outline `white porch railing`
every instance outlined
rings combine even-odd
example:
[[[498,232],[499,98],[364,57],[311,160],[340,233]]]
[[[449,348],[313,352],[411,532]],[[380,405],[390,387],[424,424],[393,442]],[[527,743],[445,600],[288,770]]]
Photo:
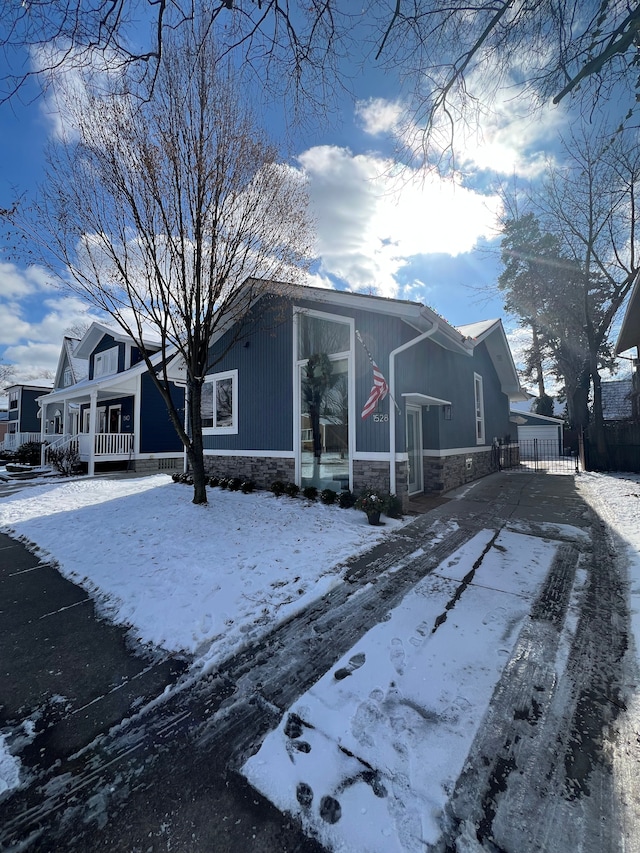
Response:
[[[8,433],[4,436],[3,449],[6,451],[15,451],[23,444],[30,442],[41,442],[41,432],[20,432],[18,433]]]
[[[132,454],[134,446],[134,433],[97,433],[94,438],[95,457],[128,457]],[[89,459],[91,448],[91,435],[84,433],[77,435],[79,442],[79,452],[81,459],[85,461]]]
[[[42,448],[42,464],[49,464],[50,460],[50,452],[53,450],[62,450],[68,447],[73,447],[76,451],[78,448],[78,435],[62,434],[60,435],[45,435],[45,443]]]

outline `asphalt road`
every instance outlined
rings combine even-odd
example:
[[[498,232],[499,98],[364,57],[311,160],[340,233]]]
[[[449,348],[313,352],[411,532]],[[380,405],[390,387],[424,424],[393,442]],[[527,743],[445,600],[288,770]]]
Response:
[[[36,736],[21,753],[26,775],[23,787],[0,801],[0,849],[7,851],[148,851],[274,853],[320,851],[321,847],[247,785],[237,771],[289,706],[325,672],[417,582],[480,530],[518,524],[518,529],[558,543],[557,556],[505,668],[448,806],[442,841],[431,853],[568,853],[635,853],[640,850],[640,725],[635,658],[629,646],[626,577],[605,527],[582,500],[573,475],[499,474],[452,495],[452,500],[420,517],[382,545],[351,563],[344,582],[312,607],[276,630],[257,648],[245,651],[202,680],[190,681],[187,661],[151,657],[93,614],[84,592],[57,585],[55,568],[27,564],[16,570],[15,543],[0,543],[0,607],[4,630],[0,642],[0,726],[16,738],[25,715],[34,721]],[[43,637],[68,636],[68,613],[85,613],[73,626],[74,643],[61,644],[57,668],[42,662]],[[82,636],[105,657],[94,678],[83,667]],[[56,631],[30,632],[28,622],[42,621],[37,614],[55,617]],[[576,571],[586,576],[581,596],[573,592]],[[70,611],[50,606],[56,596],[74,607]],[[45,670],[61,684],[33,680]],[[54,704],[54,689],[68,701]],[[147,685],[136,694],[136,678]],[[31,611],[21,606],[32,595]],[[403,571],[389,571],[403,561]]]

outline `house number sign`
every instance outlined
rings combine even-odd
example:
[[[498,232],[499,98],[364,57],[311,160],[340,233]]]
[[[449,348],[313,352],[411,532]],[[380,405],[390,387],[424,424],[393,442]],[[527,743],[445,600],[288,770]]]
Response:
[[[381,413],[373,413],[373,421],[376,423],[385,423],[389,421],[389,415]]]

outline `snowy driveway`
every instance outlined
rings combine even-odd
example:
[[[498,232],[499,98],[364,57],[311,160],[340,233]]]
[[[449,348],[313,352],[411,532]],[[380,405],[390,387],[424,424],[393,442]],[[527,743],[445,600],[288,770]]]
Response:
[[[292,503],[304,513],[295,526],[278,525],[285,545],[305,523],[312,546],[292,556],[270,577],[263,567],[260,596],[219,641],[218,629],[196,617],[211,601],[195,602],[192,614],[181,593],[174,611],[195,656],[190,681],[133,716],[108,737],[82,751],[0,803],[0,823],[11,828],[0,840],[18,844],[34,829],[29,816],[36,816],[40,841],[28,849],[75,852],[91,849],[140,850],[319,851],[315,838],[334,851],[432,851],[530,853],[615,853],[638,849],[639,757],[636,644],[628,611],[639,609],[640,577],[637,534],[609,533],[583,500],[585,495],[611,524],[620,517],[634,518],[639,483],[594,477],[559,477],[505,476],[486,479],[458,493],[449,503],[405,527],[385,528],[375,550],[317,569],[323,540],[331,550],[334,525],[346,525],[339,537],[352,536],[352,551],[360,551],[370,532],[357,513],[338,515]],[[140,519],[147,517],[158,539],[157,559],[177,552],[149,493],[124,498],[142,514],[120,511],[119,526],[134,543],[141,541]],[[53,521],[26,504],[5,523],[52,552],[66,547]],[[82,580],[112,616],[145,613],[115,589],[102,588],[95,577]],[[231,523],[218,506],[210,524],[188,528],[207,552],[218,584],[228,565],[216,577],[215,520]],[[98,537],[100,512],[114,518],[119,503],[93,499],[79,513]],[[635,504],[628,515],[615,511],[615,498]],[[275,809],[246,783],[243,772],[280,810]],[[285,593],[272,583],[293,571]],[[179,525],[185,528],[186,507],[174,511]],[[207,577],[202,564],[185,578]],[[169,645],[167,626],[153,626]],[[273,542],[265,539],[257,550],[268,553]],[[140,563],[151,578],[151,556]],[[129,622],[144,637],[139,616]],[[113,567],[97,565],[97,572],[113,573]],[[182,494],[170,486],[157,494]]]

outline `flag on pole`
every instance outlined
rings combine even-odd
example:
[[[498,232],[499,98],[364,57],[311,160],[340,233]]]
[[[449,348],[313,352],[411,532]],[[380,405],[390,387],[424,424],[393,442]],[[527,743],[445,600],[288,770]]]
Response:
[[[381,371],[373,359],[370,358],[373,370],[373,385],[368,399],[362,411],[361,418],[365,419],[370,416],[376,407],[379,401],[383,401],[389,391],[387,383]]]

